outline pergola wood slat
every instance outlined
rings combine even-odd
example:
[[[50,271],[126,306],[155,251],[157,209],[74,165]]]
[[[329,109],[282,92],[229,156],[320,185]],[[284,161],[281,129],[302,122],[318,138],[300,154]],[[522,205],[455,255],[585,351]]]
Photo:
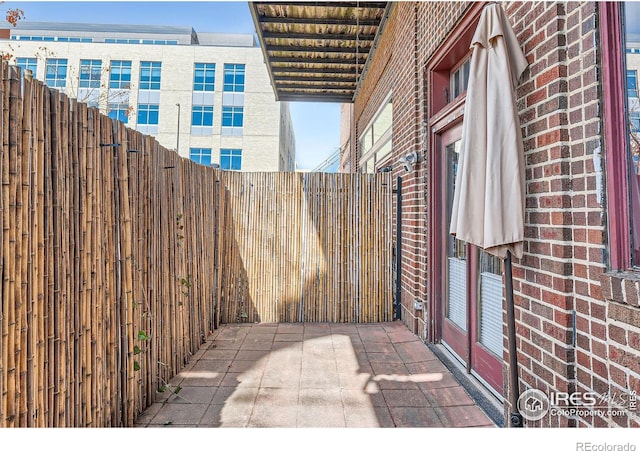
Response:
[[[376,37],[382,21],[389,15],[390,2],[276,2],[250,2],[251,12],[277,100],[292,99],[320,99],[328,93],[317,86],[335,90],[336,86],[349,89],[348,93],[354,93],[369,56],[376,46]],[[353,97],[346,93],[339,96],[341,101],[352,102]]]

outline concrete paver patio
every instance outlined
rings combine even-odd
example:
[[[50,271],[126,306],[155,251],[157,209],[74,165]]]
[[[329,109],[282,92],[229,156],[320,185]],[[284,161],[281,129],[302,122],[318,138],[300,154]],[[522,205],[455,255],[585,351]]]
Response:
[[[138,418],[137,427],[448,427],[495,427],[495,425],[433,353],[400,322],[361,325],[317,323],[272,324],[233,324],[220,326],[192,358],[188,366],[169,382],[172,388],[181,387],[176,395],[169,390],[158,394],[156,401]]]

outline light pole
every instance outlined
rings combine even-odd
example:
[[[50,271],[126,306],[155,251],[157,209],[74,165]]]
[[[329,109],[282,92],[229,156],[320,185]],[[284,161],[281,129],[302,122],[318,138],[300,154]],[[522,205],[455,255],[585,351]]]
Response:
[[[176,152],[179,153],[179,148],[180,128],[180,114],[181,108],[180,103],[179,103],[174,104],[178,107],[177,126],[176,146]]]

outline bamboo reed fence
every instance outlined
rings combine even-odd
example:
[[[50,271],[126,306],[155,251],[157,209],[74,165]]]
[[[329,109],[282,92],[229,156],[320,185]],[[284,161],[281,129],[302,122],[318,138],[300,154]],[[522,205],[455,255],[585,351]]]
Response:
[[[1,242],[0,427],[132,426],[136,416],[152,403],[154,395],[180,370],[216,326],[218,251],[218,203],[224,199],[218,171],[198,165],[163,148],[152,138],[141,134],[31,79],[20,80],[18,70],[3,63],[0,67],[1,86],[0,105],[3,116],[0,127],[2,192],[0,203],[2,214]]]
[[[224,173],[223,178],[228,200],[222,243],[222,267],[229,269],[222,272],[220,306],[222,322],[376,322],[392,320],[392,184],[390,174],[261,173]]]
[[[219,322],[316,321],[365,322],[391,320],[391,180],[387,174],[251,174],[223,172],[196,164],[165,149],[155,141],[30,78],[21,79],[19,69],[0,63],[0,161],[2,226],[0,230],[0,427],[129,427],[185,364]]]

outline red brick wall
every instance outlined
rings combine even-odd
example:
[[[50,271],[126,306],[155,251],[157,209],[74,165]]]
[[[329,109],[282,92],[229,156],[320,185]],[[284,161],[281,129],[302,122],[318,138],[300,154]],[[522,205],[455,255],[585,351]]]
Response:
[[[514,261],[514,282],[521,389],[538,388],[545,392],[587,392],[627,394],[632,390],[640,391],[640,278],[637,274],[626,277],[606,275],[606,192],[600,66],[598,2],[508,2],[503,5],[530,65],[520,82],[517,92],[526,161],[526,237],[524,258]],[[424,159],[410,175],[394,167],[394,176],[403,176],[402,265],[403,320],[411,330],[423,337],[429,321],[423,322],[423,312],[413,310],[413,299],[437,302],[427,298],[427,235],[432,219],[427,218],[429,186],[435,186],[426,169],[427,148],[422,135],[429,88],[422,77],[425,65],[463,15],[469,3],[457,2],[396,2],[355,102],[355,119],[359,131],[365,128],[389,92],[394,92],[393,160],[416,149]],[[595,416],[569,418],[547,416],[537,423],[544,426],[631,425],[640,426],[639,420],[625,417],[599,418]],[[505,365],[505,399],[507,399],[508,369]],[[357,167],[358,154],[354,152],[352,169]]]
[[[395,4],[375,53],[376,57],[369,66],[355,104],[355,114],[358,130],[364,130],[373,118],[388,94],[392,91],[393,111],[393,161],[413,151],[417,151],[422,155],[421,142],[421,101],[418,89],[419,83],[417,76],[419,66],[415,43],[418,5],[410,2],[400,2]],[[394,167],[393,178],[402,177],[402,317],[409,329],[421,336],[425,335],[421,311],[415,311],[413,307],[414,299],[425,299],[426,285],[425,213],[426,207],[424,202],[425,182],[425,165],[420,162],[412,173],[407,173],[400,167]]]

